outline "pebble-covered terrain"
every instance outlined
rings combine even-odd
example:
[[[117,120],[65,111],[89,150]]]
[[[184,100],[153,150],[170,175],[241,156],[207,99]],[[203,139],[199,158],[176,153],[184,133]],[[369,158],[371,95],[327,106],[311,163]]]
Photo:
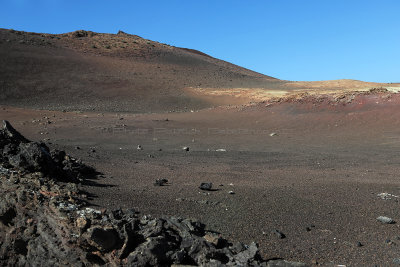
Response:
[[[79,189],[79,184],[85,182],[86,177],[96,174],[94,170],[61,151],[50,151],[46,145],[29,141],[16,131],[7,121],[3,121],[3,126],[0,132],[1,171],[0,178],[0,192],[2,196],[0,203],[0,264],[10,266],[58,266],[62,265],[81,266],[103,265],[152,266],[190,265],[195,266],[306,266],[305,264],[276,260],[265,261],[261,257],[256,243],[245,245],[238,242],[233,244],[223,238],[219,233],[205,230],[205,225],[200,222],[176,217],[154,218],[150,216],[140,216],[134,209],[118,210],[95,209],[87,207],[85,192]]]

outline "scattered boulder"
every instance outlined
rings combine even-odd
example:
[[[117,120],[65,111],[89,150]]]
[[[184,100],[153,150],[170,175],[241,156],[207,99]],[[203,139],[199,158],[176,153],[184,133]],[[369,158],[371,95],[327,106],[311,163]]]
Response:
[[[201,190],[210,191],[212,191],[212,188],[213,184],[208,182],[203,182],[205,183],[201,183],[199,187]]]
[[[315,229],[315,225],[309,225],[311,226],[307,226],[306,229],[307,232],[311,231],[314,227]]]
[[[156,186],[163,186],[167,185],[169,181],[167,181],[169,180],[164,178],[162,179],[157,179],[154,184]]]
[[[276,235],[279,239],[283,239],[286,238],[286,235],[284,234],[280,231],[275,229],[276,230],[272,230],[271,233]]]
[[[182,150],[187,151],[189,151],[189,147],[186,147],[186,146],[182,148]]]
[[[390,245],[394,245],[397,244],[390,239],[386,239],[385,242],[385,244]]]
[[[387,224],[394,224],[395,222],[394,220],[388,217],[384,216],[381,216],[377,217],[377,220],[382,223]]]
[[[393,198],[399,198],[399,196],[385,192],[377,194],[377,196],[384,200],[391,200]]]

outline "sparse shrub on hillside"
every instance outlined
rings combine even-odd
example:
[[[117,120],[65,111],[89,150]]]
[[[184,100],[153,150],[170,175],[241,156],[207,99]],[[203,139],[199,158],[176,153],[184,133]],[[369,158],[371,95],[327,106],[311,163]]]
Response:
[[[110,45],[106,45],[105,48],[107,49],[111,49],[111,46]]]
[[[71,32],[67,34],[70,37],[77,38],[88,37],[92,37],[96,35],[97,34],[91,31],[79,30],[76,31],[72,32]]]
[[[73,37],[79,38],[83,37],[87,37],[88,36],[88,32],[83,30],[80,30],[76,31],[72,33]]]

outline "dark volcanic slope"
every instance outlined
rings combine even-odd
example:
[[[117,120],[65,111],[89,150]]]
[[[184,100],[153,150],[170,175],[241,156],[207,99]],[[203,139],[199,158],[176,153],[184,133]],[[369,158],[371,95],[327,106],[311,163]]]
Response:
[[[107,110],[112,111],[153,112],[204,108],[219,104],[218,100],[211,98],[207,99],[195,97],[185,88],[195,87],[212,88],[235,88],[239,87],[254,88],[275,88],[281,81],[211,57],[198,51],[174,47],[120,32],[116,34],[103,34],[81,31],[58,35],[30,33],[0,29],[0,103],[4,104],[49,109]]]

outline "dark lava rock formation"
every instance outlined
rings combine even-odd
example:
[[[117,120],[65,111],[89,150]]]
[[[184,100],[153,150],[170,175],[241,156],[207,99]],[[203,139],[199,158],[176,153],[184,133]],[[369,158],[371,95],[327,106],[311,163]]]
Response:
[[[43,143],[31,142],[24,137],[13,128],[8,121],[3,121],[2,129],[0,132],[0,156],[1,164],[6,168],[14,168],[14,169],[26,172],[39,172],[51,176],[58,181],[73,182],[83,181],[84,177],[88,178],[97,174],[94,169],[69,156],[63,151],[54,150],[50,151],[48,147]]]
[[[219,233],[207,231],[204,225],[198,221],[173,217],[154,218],[147,216],[140,217],[135,210],[120,210],[108,211],[104,209],[99,210],[88,207],[85,193],[79,189],[79,184],[96,174],[94,170],[62,151],[52,151],[44,144],[29,141],[16,131],[8,122],[4,121],[0,134],[0,230],[0,266],[88,266],[97,265],[120,266],[176,266],[183,265],[206,266],[306,266],[305,264],[289,262],[282,260],[263,260],[259,254],[257,244],[253,243],[248,246],[239,243],[233,244],[222,238]]]

